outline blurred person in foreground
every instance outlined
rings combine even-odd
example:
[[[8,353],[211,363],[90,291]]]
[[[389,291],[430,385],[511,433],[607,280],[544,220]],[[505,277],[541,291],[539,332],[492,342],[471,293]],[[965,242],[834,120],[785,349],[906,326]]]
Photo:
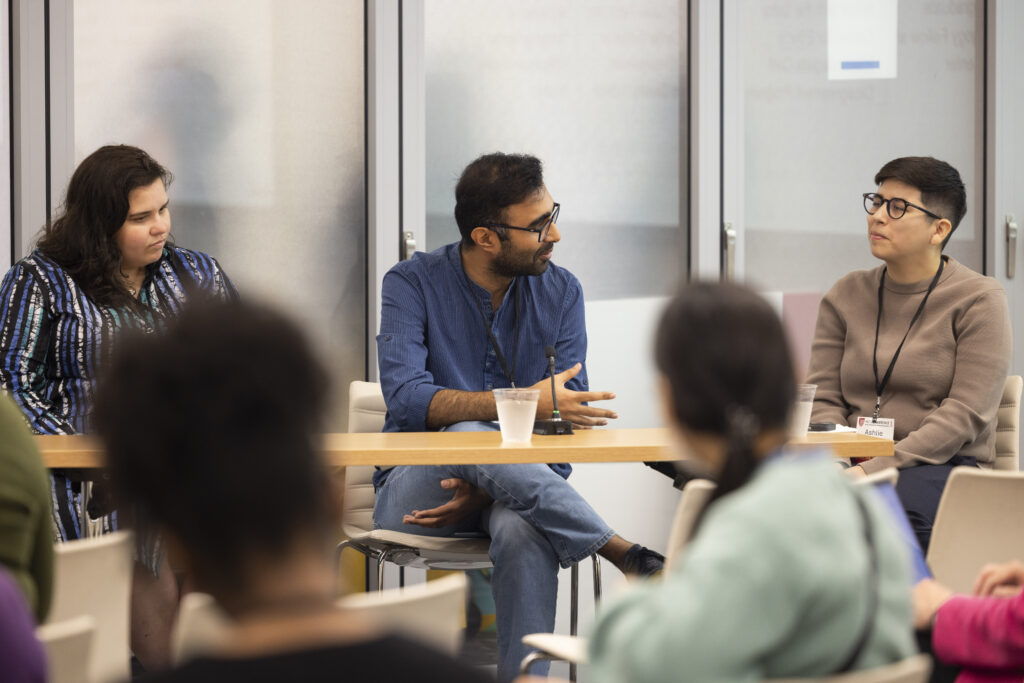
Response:
[[[47,679],[47,667],[46,654],[42,645],[35,636],[35,623],[20,588],[13,578],[0,565],[0,679],[7,683],[44,683]]]
[[[651,583],[603,605],[590,645],[594,678],[602,682],[637,681],[753,681],[782,677],[817,677],[886,665],[913,654],[908,567],[904,549],[882,506],[867,489],[856,489],[835,467],[829,451],[787,453],[784,447],[795,390],[794,370],[781,323],[769,304],[753,291],[734,285],[703,283],[687,286],[668,303],[657,330],[655,355],[664,413],[683,454],[702,466],[718,485],[680,562],[658,583]]]
[[[233,620],[219,650],[149,679],[155,681],[334,681],[344,679],[390,681],[487,681],[488,676],[414,642],[377,632],[335,606],[337,578],[332,555],[340,505],[319,450],[320,428],[328,392],[328,378],[299,329],[279,314],[264,307],[236,303],[197,305],[169,324],[165,334],[124,341],[95,397],[96,428],[106,448],[116,499],[138,509],[165,537],[169,555],[189,574],[197,589],[210,593]]]
[[[54,547],[51,517],[50,481],[38,450],[19,410],[9,397],[0,396],[0,567],[8,571],[34,614],[36,624],[43,624],[49,611],[52,598],[54,563]]]

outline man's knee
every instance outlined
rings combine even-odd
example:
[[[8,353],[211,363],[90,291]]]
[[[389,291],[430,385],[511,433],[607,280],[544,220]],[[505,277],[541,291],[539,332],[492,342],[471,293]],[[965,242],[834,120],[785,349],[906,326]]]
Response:
[[[568,485],[567,482],[547,465],[542,463],[518,463],[512,464],[474,465],[472,475],[476,480],[478,486],[490,490],[495,498],[500,498],[502,493],[512,494],[519,502],[534,501],[545,487]]]
[[[491,538],[491,555],[494,562],[508,561],[510,557],[518,557],[531,556],[533,562],[549,560],[552,564],[557,564],[557,559],[549,541],[538,529],[514,512],[500,506],[491,512],[488,527]]]

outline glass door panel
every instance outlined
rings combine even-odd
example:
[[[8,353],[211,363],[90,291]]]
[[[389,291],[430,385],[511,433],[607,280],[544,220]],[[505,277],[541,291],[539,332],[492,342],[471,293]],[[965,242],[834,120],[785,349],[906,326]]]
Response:
[[[927,0],[899,0],[896,15],[897,69],[895,78],[830,80],[828,66],[828,2],[726,0],[723,61],[723,218],[737,233],[736,276],[770,295],[779,306],[791,334],[799,369],[806,369],[819,297],[844,273],[879,265],[870,253],[861,194],[874,190],[873,176],[886,161],[903,156],[933,156],[951,163],[962,175],[968,192],[968,211],[945,251],[979,273],[985,263],[984,212],[984,3],[977,0],[958,0],[937,5]]]
[[[770,291],[825,291],[847,271],[878,265],[868,251],[865,216],[859,195],[874,190],[873,176],[886,161],[901,156],[932,156],[949,162],[960,171],[968,190],[968,211],[946,251],[980,273],[983,267],[983,97],[983,3],[970,0],[942,3],[941,8],[926,0],[901,0],[898,4],[897,77],[888,79],[830,80],[828,76],[827,2],[765,2],[761,0],[735,0],[737,25],[724,31],[738,42],[726,52],[725,134],[738,153],[725,156],[725,219],[740,228],[742,276]]]
[[[175,0],[93,0],[74,3],[74,145],[76,162],[104,143],[129,143],[145,148],[176,175],[170,191],[174,237],[179,245],[208,252],[219,260],[245,297],[260,297],[284,307],[310,328],[334,377],[338,404],[327,428],[344,430],[347,381],[365,377],[365,236],[363,6],[362,0]]]

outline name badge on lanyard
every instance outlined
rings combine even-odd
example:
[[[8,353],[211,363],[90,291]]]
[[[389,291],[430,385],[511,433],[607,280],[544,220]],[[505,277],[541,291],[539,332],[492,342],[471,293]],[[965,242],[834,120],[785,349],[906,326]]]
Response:
[[[876,418],[869,416],[860,416],[857,420],[857,425],[856,429],[857,433],[890,440],[894,440],[894,427],[895,421],[891,418]]]

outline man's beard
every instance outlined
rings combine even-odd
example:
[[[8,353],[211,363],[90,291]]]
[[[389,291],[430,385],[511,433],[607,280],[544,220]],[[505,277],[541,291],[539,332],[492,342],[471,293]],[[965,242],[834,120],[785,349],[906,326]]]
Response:
[[[492,272],[503,277],[530,276],[539,275],[546,271],[550,262],[537,258],[540,254],[549,253],[554,248],[550,242],[534,252],[513,254],[510,241],[503,241],[501,250],[491,265]]]

